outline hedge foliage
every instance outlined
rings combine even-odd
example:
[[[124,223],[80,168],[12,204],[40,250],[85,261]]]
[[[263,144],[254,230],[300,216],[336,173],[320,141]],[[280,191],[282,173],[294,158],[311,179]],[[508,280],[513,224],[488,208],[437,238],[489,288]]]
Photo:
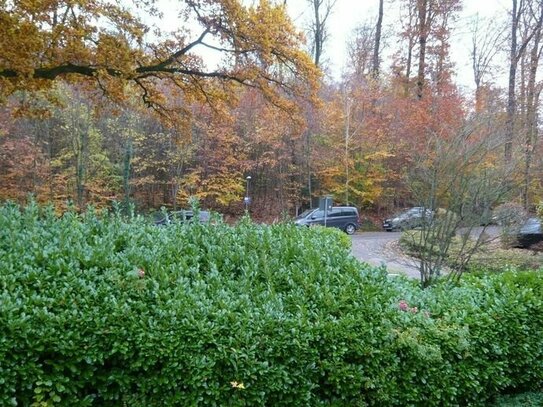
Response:
[[[481,405],[507,389],[539,389],[543,382],[543,278],[538,274],[505,274],[468,280],[460,287],[437,286],[422,292],[414,281],[387,278],[386,271],[361,264],[351,257],[348,242],[339,231],[320,228],[298,228],[292,225],[259,226],[244,220],[234,227],[220,223],[212,225],[193,223],[157,227],[137,218],[126,221],[115,215],[97,216],[92,210],[83,215],[68,212],[58,219],[50,209],[41,209],[32,204],[22,209],[12,204],[0,207],[0,405],[246,406],[428,406]]]

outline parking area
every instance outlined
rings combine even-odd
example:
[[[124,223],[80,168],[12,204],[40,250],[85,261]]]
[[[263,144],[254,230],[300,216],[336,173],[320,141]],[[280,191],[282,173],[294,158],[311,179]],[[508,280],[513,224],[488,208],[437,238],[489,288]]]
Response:
[[[419,278],[418,263],[416,260],[403,255],[399,249],[398,242],[401,232],[363,232],[352,236],[352,249],[353,255],[361,261],[377,266],[384,264],[390,274],[404,274],[414,278]]]

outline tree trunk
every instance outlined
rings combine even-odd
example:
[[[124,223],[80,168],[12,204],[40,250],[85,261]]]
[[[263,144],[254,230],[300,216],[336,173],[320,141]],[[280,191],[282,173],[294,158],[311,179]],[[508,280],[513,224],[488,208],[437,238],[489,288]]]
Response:
[[[345,162],[345,205],[349,205],[349,175],[350,177],[349,170],[349,150],[350,128],[351,102],[347,96],[346,105],[346,109],[345,136],[345,158],[344,156]]]
[[[524,208],[528,211],[530,203],[529,196],[530,176],[533,150],[537,134],[537,116],[538,94],[536,91],[536,80],[539,61],[541,55],[540,42],[542,33],[543,17],[543,4],[540,8],[540,17],[537,24],[535,34],[533,38],[534,43],[530,54],[530,58],[528,78],[528,83],[526,93],[526,112],[525,155],[524,182],[522,196]]]
[[[383,16],[384,0],[379,0],[379,12],[376,27],[375,39],[373,57],[373,74],[374,78],[378,78],[379,74],[380,66],[380,48]]]
[[[427,28],[428,16],[427,14],[428,10],[428,0],[419,0],[418,3],[419,31],[419,61],[417,79],[417,98],[422,99],[423,95],[425,76],[426,50],[426,46],[428,34],[428,26]]]
[[[519,17],[517,11],[517,0],[512,0],[512,10],[511,33],[510,63],[509,70],[508,95],[506,124],[505,145],[504,156],[506,163],[511,162],[512,156],[512,146],[514,131],[514,125],[516,109],[515,87],[517,66],[518,61],[517,56],[517,39],[518,23]]]
[[[320,0],[313,0],[314,16],[314,28],[315,32],[314,33],[314,60],[315,66],[319,67],[322,53],[323,39],[324,35],[323,31],[323,27],[321,23],[320,8],[321,4],[322,4]]]
[[[80,137],[78,145],[78,149],[76,153],[76,187],[77,205],[80,211],[83,209],[84,202],[85,186],[86,169],[86,165],[88,150],[88,132],[83,130],[80,134]]]
[[[308,195],[310,208],[313,208],[312,193],[312,159],[311,138],[311,134],[312,133],[308,132],[307,137],[307,143],[306,148],[307,148],[306,152],[307,156],[307,181]]]
[[[406,97],[409,95],[409,87],[411,72],[412,65],[412,61],[414,42],[411,38],[409,38],[408,55],[407,54],[406,67],[406,72],[404,88],[404,93]]]
[[[133,152],[132,140],[129,138],[126,142],[124,155],[123,170],[123,181],[124,203],[124,208],[127,214],[128,210],[130,201],[130,196],[131,192],[130,189],[131,167]]]

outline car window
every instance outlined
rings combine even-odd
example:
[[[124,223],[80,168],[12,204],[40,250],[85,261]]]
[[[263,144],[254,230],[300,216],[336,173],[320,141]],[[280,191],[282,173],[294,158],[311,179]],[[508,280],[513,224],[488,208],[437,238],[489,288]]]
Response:
[[[322,210],[316,210],[315,212],[311,214],[311,218],[320,219],[320,218],[324,218],[324,211]]]
[[[413,216],[414,217],[431,217],[432,215],[432,211],[428,209],[425,209],[421,207],[415,207],[408,210],[402,214],[405,217],[409,217]]]
[[[308,215],[315,211],[314,207],[313,209],[308,209],[302,212],[297,218],[300,219],[306,218]]]
[[[339,217],[343,214],[341,210],[335,209],[330,210],[332,211],[328,211],[327,216],[328,217],[332,218],[335,217]]]
[[[356,216],[357,214],[356,210],[354,209],[347,208],[342,210],[344,216]]]

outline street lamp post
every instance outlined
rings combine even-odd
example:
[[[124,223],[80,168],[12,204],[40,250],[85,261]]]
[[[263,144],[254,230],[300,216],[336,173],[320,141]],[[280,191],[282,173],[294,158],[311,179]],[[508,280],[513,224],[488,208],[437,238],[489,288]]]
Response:
[[[245,207],[245,211],[247,211],[250,200],[249,195],[249,181],[251,180],[251,176],[247,176],[246,179],[246,194],[244,199]]]

